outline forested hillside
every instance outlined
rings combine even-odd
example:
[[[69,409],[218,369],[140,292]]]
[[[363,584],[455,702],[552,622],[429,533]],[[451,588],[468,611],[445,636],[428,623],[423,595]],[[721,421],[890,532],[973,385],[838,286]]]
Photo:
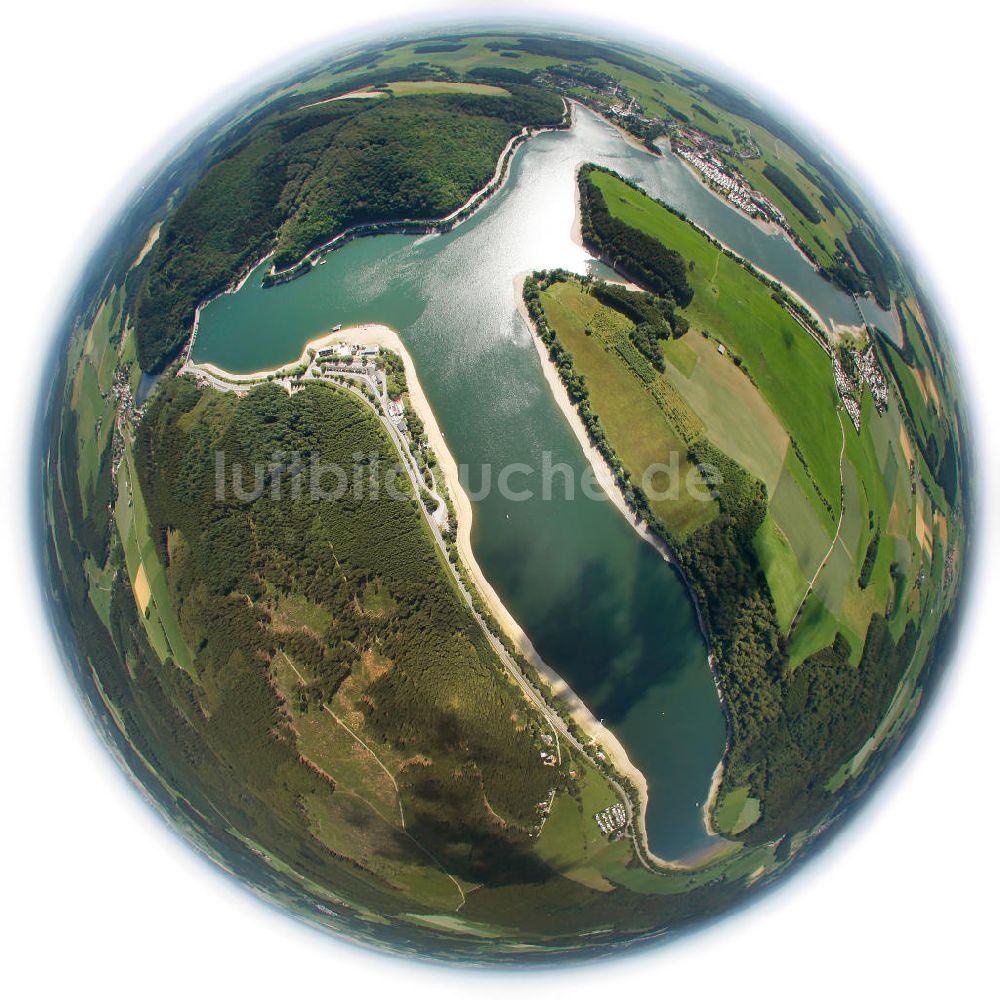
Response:
[[[249,490],[255,463],[269,466],[275,453],[310,453],[350,470],[356,451],[383,474],[396,457],[375,416],[340,390],[313,386],[291,397],[277,387],[263,386],[244,399],[201,391],[185,380],[172,380],[154,402],[139,431],[137,458],[148,510],[185,639],[196,655],[197,711],[173,738],[219,760],[232,801],[256,794],[270,801],[264,812],[286,823],[291,844],[323,835],[301,808],[305,795],[328,820],[353,797],[339,794],[340,772],[318,800],[316,770],[299,735],[318,725],[337,729],[323,706],[339,704],[376,752],[397,763],[399,794],[408,832],[450,871],[474,882],[509,883],[538,877],[545,871],[531,855],[526,832],[537,820],[537,803],[547,795],[555,774],[539,762],[537,722],[448,579],[401,472],[402,499],[349,489],[341,500],[316,500],[306,486],[296,496],[296,468],[282,468],[256,501],[239,500],[228,483],[224,500],[217,499],[215,455],[242,465]],[[287,691],[287,666],[298,679]],[[257,810],[248,810],[243,822],[256,822]],[[349,689],[349,705],[333,699]]]
[[[166,222],[138,296],[136,322],[139,362],[146,372],[161,368],[176,352],[190,331],[198,303],[223,289],[274,245],[277,249],[275,261],[278,267],[289,266],[318,244],[354,224],[403,218],[437,218],[458,208],[492,177],[504,145],[523,127],[555,126],[562,120],[563,104],[558,96],[528,87],[510,86],[510,96],[443,94],[327,102],[313,107],[282,111],[263,118],[204,176]]]

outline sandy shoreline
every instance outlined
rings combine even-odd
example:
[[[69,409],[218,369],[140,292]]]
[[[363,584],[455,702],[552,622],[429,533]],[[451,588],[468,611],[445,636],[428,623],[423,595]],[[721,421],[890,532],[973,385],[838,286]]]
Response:
[[[544,377],[552,393],[553,398],[572,430],[601,488],[641,538],[652,546],[666,562],[675,563],[670,549],[628,506],[611,469],[604,457],[592,443],[584,424],[547,352],[546,348],[536,331],[523,301],[522,290],[525,273],[514,278],[516,298],[518,309],[527,325],[541,365]],[[584,706],[584,710],[600,732],[599,742],[604,744],[616,768],[634,780],[639,791],[641,828],[648,852],[652,859],[665,867],[684,868],[689,866],[660,859],[649,850],[645,824],[648,790],[644,776],[632,763],[616,738],[601,725]],[[723,775],[724,753],[713,773],[703,811],[705,830],[711,836],[718,836],[711,823],[711,814]],[[581,718],[580,723],[588,733],[596,736],[590,726],[586,726]],[[620,748],[621,754],[610,752],[612,747]],[[714,679],[711,654],[708,663]],[[703,637],[708,646],[708,639],[702,626]],[[637,780],[636,775],[642,778],[641,783]]]
[[[617,772],[635,784],[640,800],[639,825],[645,851],[654,862],[669,868],[684,867],[659,858],[649,850],[645,819],[648,790],[645,776],[631,761],[617,738],[600,723],[566,681],[541,659],[530,640],[485,577],[475,557],[471,542],[473,511],[471,503],[461,483],[458,466],[447,444],[418,378],[412,359],[397,332],[382,324],[361,324],[329,333],[309,341],[298,358],[276,368],[249,373],[232,373],[212,364],[187,362],[179,373],[202,373],[227,383],[247,386],[267,380],[286,376],[308,361],[312,352],[335,343],[343,342],[383,347],[398,354],[403,361],[410,402],[423,423],[430,446],[435,454],[455,510],[457,533],[456,542],[462,563],[489,611],[520,653],[536,670],[555,698],[560,700],[583,731],[599,745]],[[615,492],[601,481],[606,493],[613,498]],[[518,289],[517,300],[524,316],[523,303]],[[551,367],[542,365],[548,379]],[[532,333],[533,342],[540,343]]]
[[[522,273],[513,278],[518,309],[528,326],[547,383],[559,408],[570,425],[599,484],[611,502],[629,522],[638,535],[654,547],[666,562],[673,562],[672,554],[662,539],[652,533],[644,521],[629,508],[612,471],[604,457],[592,443],[576,408],[573,404],[558,373],[550,360],[545,346],[536,332],[523,300],[522,289],[527,273]]]
[[[542,368],[543,375],[552,393],[553,398],[572,430],[597,481],[607,496],[641,538],[650,544],[666,562],[677,565],[670,549],[627,504],[613,472],[604,457],[592,443],[585,426],[546,350],[545,346],[535,329],[524,302],[522,292],[526,272],[516,276],[514,282],[517,307],[527,326]],[[719,836],[712,824],[711,815],[723,779],[725,757],[729,748],[727,732],[727,744],[712,776],[707,797],[703,806],[703,820],[706,832],[711,836]],[[728,726],[728,710],[715,672],[710,643],[696,599],[685,580],[685,586],[688,590],[696,611],[703,639],[709,651],[708,664]],[[645,838],[645,815],[648,790],[643,776],[640,793],[642,831]],[[649,852],[651,857],[660,864],[670,867],[687,867],[662,860]],[[595,720],[596,725],[619,746],[618,741]],[[616,766],[631,777],[631,772],[619,767],[618,757],[612,757]],[[622,747],[623,758],[628,761],[627,754]],[[629,760],[628,766],[636,771]]]

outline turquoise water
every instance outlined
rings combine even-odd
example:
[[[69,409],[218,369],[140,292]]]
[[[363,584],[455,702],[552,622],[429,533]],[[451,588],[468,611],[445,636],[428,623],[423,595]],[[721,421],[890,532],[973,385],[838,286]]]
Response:
[[[786,241],[765,234],[709,193],[674,157],[656,158],[625,143],[616,131],[585,110],[571,132],[538,135],[515,156],[509,182],[484,210],[449,234],[419,237],[393,235],[354,240],[300,280],[265,290],[259,286],[265,265],[235,294],[222,296],[203,310],[193,358],[240,372],[271,368],[298,355],[307,341],[326,332],[335,323],[381,322],[400,331],[448,444],[474,494],[473,546],[482,570],[542,656],[613,731],[649,780],[649,844],[660,857],[678,858],[706,847],[700,807],[725,744],[725,726],[693,609],[679,577],[608,502],[588,499],[579,487],[588,465],[548,389],[529,332],[516,309],[515,275],[538,268],[563,267],[583,273],[592,262],[571,239],[576,166],[583,160],[595,161],[636,179],[655,195],[680,207],[726,242],[793,286],[824,314],[848,323],[857,315],[852,300],[821,280]],[[535,471],[512,478],[511,486],[535,492],[529,500],[505,499],[495,487],[476,500],[484,481],[509,463],[523,463]],[[541,498],[542,467],[568,465],[576,495],[558,487],[549,500]]]

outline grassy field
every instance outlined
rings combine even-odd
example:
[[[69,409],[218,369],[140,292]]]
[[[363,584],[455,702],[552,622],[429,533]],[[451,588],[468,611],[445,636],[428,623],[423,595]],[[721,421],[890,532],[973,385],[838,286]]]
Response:
[[[77,443],[79,458],[77,469],[78,482],[84,513],[88,512],[96,490],[101,461],[110,443],[113,430],[115,404],[110,392],[115,368],[118,361],[116,334],[120,319],[120,308],[118,294],[113,288],[100,308],[92,324],[83,337],[81,351],[73,376],[71,404],[77,415]]]
[[[149,532],[149,522],[144,501],[134,466],[130,448],[126,448],[118,474],[119,489],[115,513],[115,519],[124,550],[126,566],[150,642],[162,663],[170,656],[177,665],[195,676],[193,657],[182,635],[170,594],[164,569],[158,557],[155,544]],[[141,607],[140,600],[148,587],[147,607]],[[136,586],[141,573],[146,583]]]
[[[744,372],[735,365],[729,355],[720,355],[715,342],[692,332],[681,339],[668,341],[664,346],[670,380],[702,422],[709,439],[764,483],[772,495],[779,479],[789,442],[787,434],[773,411]]]
[[[511,92],[499,86],[469,82],[425,81],[397,81],[388,85],[388,89],[395,96],[404,96],[416,94],[434,94],[467,93],[509,97]]]
[[[788,540],[795,555],[799,570],[806,581],[812,578],[828,549],[834,535],[834,526],[817,514],[793,474],[796,464],[795,456],[790,454],[786,459],[785,466],[771,501],[770,511],[781,531]]]
[[[689,224],[617,178],[600,170],[590,176],[603,192],[611,215],[661,241],[694,264],[688,276],[695,297],[686,312],[694,330],[706,329],[742,360],[767,403],[800,447],[810,471],[835,512],[839,510],[839,457],[841,437],[836,414],[837,397],[828,356],[809,334],[773,299],[771,289],[726,255]]]
[[[819,596],[814,592],[807,597],[800,614],[797,625],[790,637],[788,651],[790,668],[795,668],[809,656],[831,644],[840,628],[840,623],[828,610]],[[860,652],[854,644],[852,650],[856,655]]]
[[[602,869],[612,862],[626,863],[631,853],[627,841],[612,843],[602,834],[593,817],[598,812],[613,804],[618,797],[596,769],[581,763],[574,763],[578,774],[574,790],[561,793],[554,799],[550,813],[538,838],[536,849],[540,857],[564,876],[601,891],[610,891],[615,887],[602,875]]]
[[[844,513],[840,519],[840,432],[832,374],[826,353],[771,297],[770,290],[684,222],[612,176],[597,171],[593,175],[614,214],[673,248],[695,263],[689,279],[696,292],[688,313],[694,327],[703,329],[742,357],[750,378],[713,350],[714,339],[685,338],[698,357],[687,378],[670,365],[670,374],[715,441],[768,485],[771,502],[768,516],[756,535],[755,548],[773,595],[781,628],[789,629],[800,606],[803,610],[789,642],[792,667],[831,642],[839,630],[848,638],[856,662],[873,613],[886,611],[891,595],[890,569],[897,549],[913,550],[922,537],[927,548],[932,537],[932,509],[925,506],[919,538],[907,488],[907,463],[900,444],[902,425],[894,407],[880,416],[867,393],[863,401],[863,433],[845,432]],[[892,632],[897,636],[920,607],[915,601],[911,573],[897,600]],[[886,536],[867,587],[861,590],[857,577],[876,527]],[[780,444],[785,428],[794,436],[803,457]],[[807,584],[819,570],[812,593],[806,598]],[[830,552],[839,521],[840,535]]]
[[[724,833],[731,835],[737,835],[752,825],[758,818],[760,814],[760,801],[749,794],[749,786],[742,786],[728,793],[720,805],[716,815],[720,830]]]
[[[807,581],[800,569],[795,553],[788,539],[775,520],[773,514],[769,511],[754,539],[754,547],[767,580],[775,604],[779,625],[786,633],[806,589]]]
[[[673,495],[660,499],[650,496],[651,508],[680,539],[718,515],[718,504],[689,493],[684,486],[689,475],[698,476],[687,456],[687,446],[661,406],[651,384],[658,374],[627,340],[626,331],[633,325],[625,316],[601,304],[575,281],[557,282],[541,294],[547,317],[566,349],[573,355],[575,366],[586,382],[594,410],[599,413],[609,439],[636,484],[641,482],[645,471],[659,462],[668,465],[675,462],[676,475],[651,477],[654,490],[668,492],[672,478],[678,487]],[[635,374],[638,369],[650,380],[646,384]]]
[[[912,554],[921,550],[917,529],[916,507],[922,492],[919,486],[916,499],[910,492],[907,457],[900,438],[905,433],[899,411],[893,404],[880,416],[867,392],[862,405],[862,434],[847,434],[845,456],[845,512],[838,543],[817,579],[813,596],[823,604],[825,610],[848,636],[863,637],[873,614],[884,613],[895,604],[891,630],[897,639],[907,622],[919,614],[919,602],[914,603],[916,571],[908,571]],[[813,608],[799,625],[804,634],[795,636],[793,664],[832,631],[830,621],[818,628],[820,617]],[[859,578],[865,555],[877,529],[881,535],[868,586],[860,588]],[[895,563],[901,570],[900,599],[896,600],[890,569]],[[855,658],[860,654],[860,638],[851,640]],[[940,537],[940,527],[927,526],[933,540]],[[936,564],[927,560],[928,570]]]
[[[510,93],[507,89],[495,85],[472,82],[457,82],[437,80],[416,80],[412,81],[394,81],[383,86],[374,86],[346,93],[330,100],[343,100],[348,98],[375,99],[390,96],[398,97],[431,94],[473,94],[509,97]]]

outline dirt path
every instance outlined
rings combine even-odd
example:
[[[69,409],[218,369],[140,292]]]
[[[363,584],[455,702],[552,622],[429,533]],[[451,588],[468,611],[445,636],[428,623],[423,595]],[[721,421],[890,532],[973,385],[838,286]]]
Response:
[[[455,886],[462,899],[456,908],[456,912],[466,903],[466,895],[461,885],[436,857],[407,830],[400,791],[395,777],[371,747],[336,715],[327,703],[322,707],[337,724],[341,727],[360,745],[367,751],[391,781],[396,793],[402,831],[441,871]],[[282,651],[284,658],[302,685],[306,686],[307,682],[290,658]],[[366,801],[370,808],[374,808]]]
[[[846,434],[843,422],[842,411],[838,408],[838,418],[842,433],[842,445],[839,458],[841,511],[835,535],[827,551],[808,584],[798,607],[791,620],[795,622],[801,612],[803,606],[809,595],[813,590],[815,583],[830,557],[839,541],[845,513],[844,490],[844,456],[846,448]]]

